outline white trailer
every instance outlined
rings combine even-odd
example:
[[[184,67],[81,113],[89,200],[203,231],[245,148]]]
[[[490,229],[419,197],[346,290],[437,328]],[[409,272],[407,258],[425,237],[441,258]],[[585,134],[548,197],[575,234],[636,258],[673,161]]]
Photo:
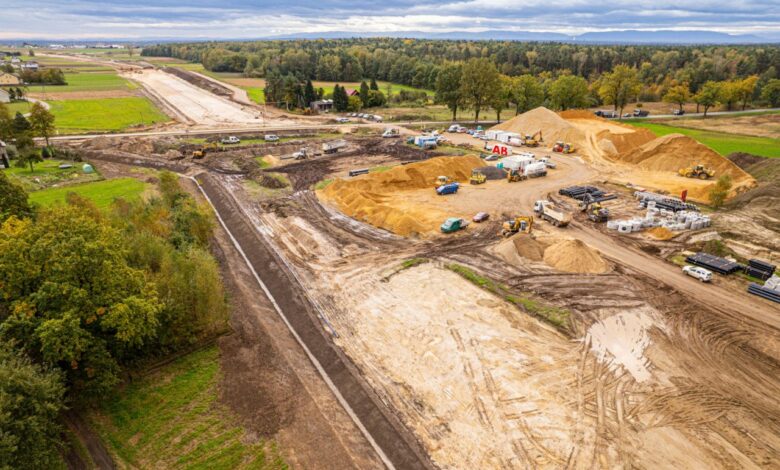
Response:
[[[547,175],[547,167],[545,162],[538,162],[534,161],[525,165],[523,172],[524,176],[529,177],[539,177]]]
[[[497,136],[497,140],[498,140],[504,143],[510,143],[511,139],[518,139],[522,136],[520,134],[511,132],[503,132]]]
[[[518,170],[523,171],[525,167],[534,162],[533,158],[522,156],[510,156],[500,160],[498,166],[501,168],[508,170]]]
[[[504,133],[504,131],[498,130],[488,129],[485,133],[486,138],[489,140],[499,140],[497,135]]]

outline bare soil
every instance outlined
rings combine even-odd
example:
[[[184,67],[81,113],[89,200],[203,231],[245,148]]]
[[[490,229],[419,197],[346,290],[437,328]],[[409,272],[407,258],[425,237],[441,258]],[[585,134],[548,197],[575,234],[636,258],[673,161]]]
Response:
[[[736,134],[761,137],[778,138],[780,135],[780,114],[765,114],[767,115],[745,116],[727,116],[725,117],[713,116],[706,119],[680,119],[657,122],[673,125],[673,126]]]

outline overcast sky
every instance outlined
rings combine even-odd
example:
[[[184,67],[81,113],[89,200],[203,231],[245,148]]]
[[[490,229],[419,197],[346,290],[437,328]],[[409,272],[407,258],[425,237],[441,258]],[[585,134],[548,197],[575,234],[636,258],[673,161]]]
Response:
[[[364,0],[273,1],[255,0],[98,0],[1,0],[0,39],[70,39],[253,38],[303,32],[351,31],[358,32],[420,31],[429,32],[504,30],[557,32],[571,34],[593,31],[629,29],[700,29],[731,33],[745,33],[780,39],[780,0],[462,0],[388,0],[379,2]]]

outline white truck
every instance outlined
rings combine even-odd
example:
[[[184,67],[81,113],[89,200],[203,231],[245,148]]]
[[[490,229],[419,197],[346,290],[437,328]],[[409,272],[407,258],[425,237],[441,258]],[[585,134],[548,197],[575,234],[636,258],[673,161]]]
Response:
[[[382,134],[382,138],[392,138],[399,137],[400,135],[399,130],[396,128],[386,128]]]
[[[557,227],[564,227],[570,223],[572,218],[571,214],[556,208],[552,202],[548,200],[537,200],[534,205],[534,211],[538,216]]]
[[[337,152],[341,149],[347,147],[347,142],[344,140],[337,140],[330,142],[326,142],[322,144],[322,149],[323,153],[328,154]]]
[[[240,139],[236,136],[228,136],[230,137],[225,137],[220,140],[221,143],[227,145],[235,144],[239,144],[240,143]]]
[[[534,161],[524,166],[523,172],[524,176],[529,178],[547,176],[547,165],[543,162]]]

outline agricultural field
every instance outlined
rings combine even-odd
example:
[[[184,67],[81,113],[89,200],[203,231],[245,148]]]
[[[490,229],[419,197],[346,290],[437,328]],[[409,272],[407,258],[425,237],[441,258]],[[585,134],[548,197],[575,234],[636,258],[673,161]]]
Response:
[[[50,93],[93,92],[98,91],[121,90],[129,91],[137,88],[137,85],[121,77],[113,72],[87,72],[79,73],[69,72],[65,74],[67,85],[49,86],[32,85],[28,86],[28,92],[37,94]]]
[[[634,120],[636,121],[625,121],[634,126],[648,129],[658,136],[678,133],[691,137],[708,146],[723,156],[736,152],[743,152],[766,157],[780,158],[780,139],[776,138],[751,136],[717,131],[687,128],[688,121],[675,122],[674,126],[660,123]],[[732,129],[727,123],[736,118],[724,116],[721,120],[722,129]]]
[[[137,179],[129,178],[119,178],[46,189],[29,193],[30,202],[45,207],[63,203],[68,193],[75,193],[93,201],[98,208],[108,208],[116,199],[120,198],[130,201],[139,200],[149,185]]]
[[[135,468],[146,468],[261,469],[287,469],[275,442],[249,436],[226,407],[218,402],[218,386],[221,376],[219,350],[215,347],[209,347],[181,358],[136,380],[92,412],[89,419],[118,461]]]
[[[5,104],[8,109],[13,116],[18,112],[25,114],[29,112],[32,105],[32,103],[25,101],[17,101],[19,102],[7,103]]]
[[[52,112],[55,116],[57,129],[61,133],[85,133],[93,131],[102,131],[106,132],[119,131],[132,127],[145,126],[167,122],[169,118],[153,105],[148,99],[141,97],[125,97],[123,98],[60,100],[49,102]]]

